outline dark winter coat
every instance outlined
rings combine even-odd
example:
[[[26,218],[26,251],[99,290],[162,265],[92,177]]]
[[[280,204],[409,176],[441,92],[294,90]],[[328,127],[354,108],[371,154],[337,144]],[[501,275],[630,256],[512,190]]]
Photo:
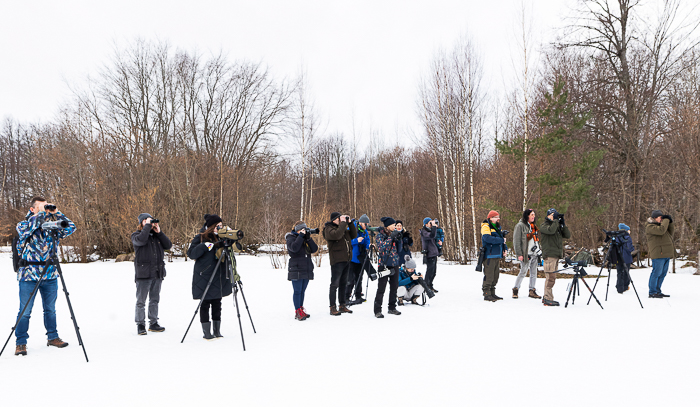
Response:
[[[158,233],[152,232],[152,224],[146,224],[142,230],[132,233],[131,239],[135,252],[134,267],[135,265],[135,279],[165,279],[166,273],[164,259],[164,250],[168,250],[173,246],[168,237],[162,232]]]
[[[674,257],[674,252],[672,238],[674,231],[674,226],[669,219],[662,219],[661,223],[657,223],[652,218],[648,218],[645,230],[648,244],[649,255],[651,259],[664,258],[669,258]]]
[[[302,279],[313,280],[314,276],[313,270],[314,266],[311,256],[311,254],[318,251],[318,247],[312,237],[308,234],[303,235],[296,232],[290,232],[285,235],[287,249],[290,257],[288,265],[288,280],[298,280]]]
[[[633,263],[633,258],[632,253],[634,250],[634,248],[631,237],[627,232],[621,237],[619,238],[621,245],[621,249],[623,260],[625,264],[629,264]]]
[[[323,234],[324,239],[327,241],[328,247],[330,266],[340,262],[349,262],[352,258],[352,239],[357,238],[357,229],[352,221],[350,224],[342,221],[337,225],[332,222],[328,222],[324,225]]]
[[[190,244],[187,254],[189,258],[195,260],[192,284],[192,293],[193,299],[201,299],[218,261],[216,254],[217,248],[209,249],[205,243],[212,240],[205,237],[204,243],[198,233],[194,238]],[[207,300],[221,298],[232,294],[232,283],[227,274],[227,269],[223,264],[219,267],[205,298]]]
[[[567,226],[561,227],[559,220],[552,221],[546,217],[540,228],[540,244],[543,258],[547,258],[551,257],[560,259],[564,257],[563,243],[563,239],[567,239],[571,238],[571,232]]]
[[[398,253],[402,250],[402,240],[394,238],[392,233],[380,226],[376,239],[379,262],[379,265],[383,265],[388,268],[399,266],[399,257]]]
[[[422,247],[423,251],[427,251],[425,257],[431,258],[439,256],[439,251],[435,241],[437,233],[437,227],[433,226],[429,230],[425,225],[420,231]]]
[[[411,248],[413,244],[413,238],[407,230],[403,230],[402,246],[402,250],[398,253],[399,257],[399,265],[403,265],[405,262],[405,255],[411,256]]]
[[[352,263],[361,263],[367,255],[371,244],[371,239],[368,231],[361,228],[359,225],[355,224],[357,231],[357,237],[351,240],[352,248]],[[362,242],[357,241],[359,238],[363,238]]]
[[[436,238],[435,237],[436,244],[438,243],[442,243],[444,244],[445,239],[445,235],[443,229],[438,227],[437,229]]]
[[[489,259],[492,258],[502,258],[504,253],[507,249],[504,238],[501,231],[499,222],[493,228],[487,218],[481,225],[482,245],[485,249],[485,258]]]

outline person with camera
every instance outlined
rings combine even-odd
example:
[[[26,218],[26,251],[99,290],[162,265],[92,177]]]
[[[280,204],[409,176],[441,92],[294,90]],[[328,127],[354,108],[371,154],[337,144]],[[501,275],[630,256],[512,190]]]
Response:
[[[426,266],[425,281],[430,289],[437,293],[438,292],[433,286],[433,281],[436,275],[437,259],[439,255],[439,250],[436,242],[437,230],[437,226],[433,220],[429,217],[423,218],[423,227],[420,231],[423,257],[423,262]]]
[[[225,247],[225,242],[219,238],[216,232],[223,226],[223,220],[217,215],[206,214],[205,219],[205,224],[191,242],[187,254],[189,258],[195,260],[192,284],[192,293],[193,299],[200,300],[204,296],[200,309],[200,320],[204,334],[203,338],[209,340],[223,337],[220,332],[221,322],[221,304],[222,298],[232,294],[233,286],[226,269],[223,265],[219,266],[205,297],[204,293],[218,261],[216,254],[218,248]],[[211,307],[211,322],[209,311]]]
[[[166,329],[158,324],[158,309],[162,282],[166,274],[164,259],[164,252],[172,247],[171,241],[161,230],[159,222],[147,213],[141,213],[138,217],[139,224],[138,230],[131,235],[131,239],[135,253],[134,264],[135,268],[136,300],[135,319],[138,335],[146,335],[145,322],[145,305],[147,297],[149,298],[148,310],[149,326],[148,330],[154,332],[162,332]]]
[[[536,293],[537,271],[538,260],[541,253],[539,246],[539,242],[538,229],[535,223],[536,215],[534,210],[526,208],[521,219],[515,226],[513,236],[513,248],[521,267],[513,288],[512,298],[517,299],[519,290],[522,282],[529,270],[530,274],[528,297],[538,299],[543,298]]]
[[[621,258],[618,257],[616,265],[617,275],[616,290],[621,294],[628,290],[629,290],[630,281],[631,279],[629,273],[633,259],[633,253],[635,249],[632,242],[631,236],[629,235],[630,227],[623,223],[619,223],[618,228],[620,234],[618,236]]]
[[[407,255],[404,258],[404,267],[400,270],[397,294],[398,298],[398,305],[402,306],[405,300],[414,304],[419,305],[417,300],[425,290],[418,282],[421,274],[416,272],[416,261]]]
[[[540,228],[541,235],[540,240],[546,281],[543,302],[544,306],[559,306],[560,304],[554,300],[553,291],[553,287],[556,281],[556,273],[559,260],[564,257],[563,239],[567,239],[571,238],[571,233],[564,220],[564,214],[559,214],[556,209],[552,208],[547,211],[547,215]]]
[[[288,280],[291,281],[294,289],[293,299],[295,310],[295,319],[302,321],[310,317],[303,306],[306,289],[310,280],[313,280],[314,276],[313,270],[314,266],[311,255],[318,251],[318,246],[311,236],[310,230],[303,221],[297,221],[290,232],[285,235],[286,245],[290,258],[288,266]]]
[[[648,220],[645,229],[648,245],[649,255],[652,260],[652,271],[649,278],[649,298],[658,298],[671,297],[661,292],[661,287],[667,273],[671,257],[674,255],[674,247],[672,238],[674,231],[673,220],[670,215],[664,215],[660,210],[653,210]]]
[[[396,230],[399,231],[402,242],[402,249],[399,253],[399,260],[400,266],[404,264],[406,256],[410,258],[412,257],[411,252],[411,248],[413,244],[413,239],[409,231],[405,229],[401,220],[396,220]]]
[[[388,304],[388,313],[394,315],[398,315],[402,314],[396,308],[396,304],[399,276],[399,269],[400,265],[398,253],[402,250],[402,243],[401,234],[396,228],[396,221],[390,217],[382,217],[381,220],[384,226],[379,228],[376,239],[378,251],[379,265],[378,271],[381,276],[379,279],[374,304],[374,312],[376,318],[384,318],[381,311],[383,299],[387,283],[390,285]]]
[[[56,252],[61,240],[71,235],[76,229],[75,224],[57,209],[56,205],[48,203],[44,197],[34,197],[31,201],[31,206],[24,220],[17,224],[18,239],[16,249],[19,256],[19,267],[17,271],[17,279],[19,283],[20,311],[26,306],[26,310],[17,324],[15,332],[16,340],[16,348],[15,355],[27,355],[27,345],[29,322],[36,294],[33,298],[32,294],[39,281],[38,292],[42,298],[44,322],[47,338],[47,346],[63,348],[69,344],[60,339],[57,329],[55,304],[58,291],[58,271],[56,265],[44,266],[51,255]],[[42,224],[47,221],[66,221],[68,226],[52,232],[43,229]]]
[[[445,239],[445,235],[443,230],[440,226],[437,217],[436,219],[432,219],[437,229],[436,230],[436,237],[435,239],[438,250],[438,257],[442,256],[443,252],[443,247]]]
[[[355,300],[352,304],[359,304],[365,301],[362,291],[362,279],[364,270],[370,273],[371,263],[365,261],[369,253],[371,244],[371,239],[367,229],[370,223],[369,217],[364,213],[358,221],[353,221],[357,230],[357,237],[352,240],[352,258],[349,267],[348,280],[346,288],[346,302],[349,306],[353,290],[355,290]],[[362,269],[364,264],[365,270]]]
[[[504,299],[496,295],[495,290],[500,274],[499,260],[505,257],[507,249],[505,235],[507,232],[501,230],[499,212],[492,210],[487,214],[487,219],[482,222],[481,229],[482,245],[484,249],[483,271],[484,275],[482,286],[484,300],[493,302]]]
[[[330,217],[330,221],[324,225],[323,236],[328,245],[329,258],[331,266],[331,281],[329,293],[330,307],[330,315],[337,316],[343,313],[353,313],[346,307],[346,296],[345,294],[349,269],[349,264],[352,258],[352,239],[357,238],[357,228],[348,215],[342,215],[338,212],[333,212]],[[336,308],[336,293],[340,307]]]

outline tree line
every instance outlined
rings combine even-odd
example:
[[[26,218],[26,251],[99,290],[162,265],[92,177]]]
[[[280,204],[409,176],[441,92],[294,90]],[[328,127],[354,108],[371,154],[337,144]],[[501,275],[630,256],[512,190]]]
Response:
[[[463,263],[473,259],[480,244],[479,227],[489,209],[500,210],[505,229],[512,228],[527,207],[542,215],[552,206],[567,214],[575,246],[592,249],[602,244],[602,228],[611,229],[623,222],[631,226],[634,243],[645,248],[644,225],[652,208],[666,211],[677,221],[676,249],[695,253],[700,235],[700,125],[700,74],[695,21],[679,1],[666,1],[655,19],[642,18],[639,1],[585,0],[555,42],[541,45],[541,61],[533,66],[528,56],[532,51],[523,14],[517,82],[502,99],[494,98],[484,82],[483,59],[477,42],[465,36],[450,49],[437,53],[419,82],[418,111],[422,127],[396,138],[378,131],[322,131],[305,73],[292,80],[276,78],[266,65],[183,51],[162,42],[137,41],[117,51],[98,73],[73,87],[73,96],[54,118],[42,123],[19,123],[6,117],[0,128],[0,238],[9,242],[33,195],[43,195],[56,202],[79,227],[70,240],[79,260],[87,261],[96,253],[106,258],[131,251],[130,234],[136,229],[138,213],[149,212],[159,218],[181,254],[203,223],[204,213],[218,213],[229,224],[245,231],[247,244],[281,245],[283,236],[300,217],[311,227],[321,227],[336,210],[358,218],[366,212],[375,225],[384,215],[403,220],[407,229],[416,235],[424,217],[438,218],[446,233],[445,258]],[[420,239],[415,238],[414,252],[420,250]]]

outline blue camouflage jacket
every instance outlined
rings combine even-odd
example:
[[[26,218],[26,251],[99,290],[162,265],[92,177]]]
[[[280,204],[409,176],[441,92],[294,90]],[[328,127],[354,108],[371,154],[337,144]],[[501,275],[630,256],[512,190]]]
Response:
[[[52,233],[42,230],[41,226],[48,216],[45,212],[41,212],[35,215],[30,211],[26,216],[25,220],[18,223],[16,228],[19,237],[17,250],[23,260],[31,262],[43,262],[47,260],[55,245],[60,244],[54,238]],[[35,265],[29,265],[24,267],[20,267],[17,274],[18,281],[37,281],[42,272],[43,266]],[[64,229],[59,229],[57,233],[59,240],[64,238],[72,234],[76,228],[75,224],[59,211],[55,215],[56,220],[66,220],[70,225]],[[42,280],[51,280],[58,278],[58,273],[55,266],[51,265],[45,272]],[[21,249],[26,241],[26,246]]]

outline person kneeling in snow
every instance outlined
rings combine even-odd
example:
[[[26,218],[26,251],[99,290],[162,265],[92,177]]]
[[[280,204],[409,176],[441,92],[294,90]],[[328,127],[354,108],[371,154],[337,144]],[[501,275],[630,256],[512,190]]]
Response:
[[[417,299],[419,298],[424,291],[424,288],[416,281],[420,278],[420,274],[416,272],[416,261],[406,254],[404,268],[401,269],[399,275],[399,287],[397,291],[398,301],[398,305],[403,305],[403,301],[409,301],[414,304],[418,305]]]

